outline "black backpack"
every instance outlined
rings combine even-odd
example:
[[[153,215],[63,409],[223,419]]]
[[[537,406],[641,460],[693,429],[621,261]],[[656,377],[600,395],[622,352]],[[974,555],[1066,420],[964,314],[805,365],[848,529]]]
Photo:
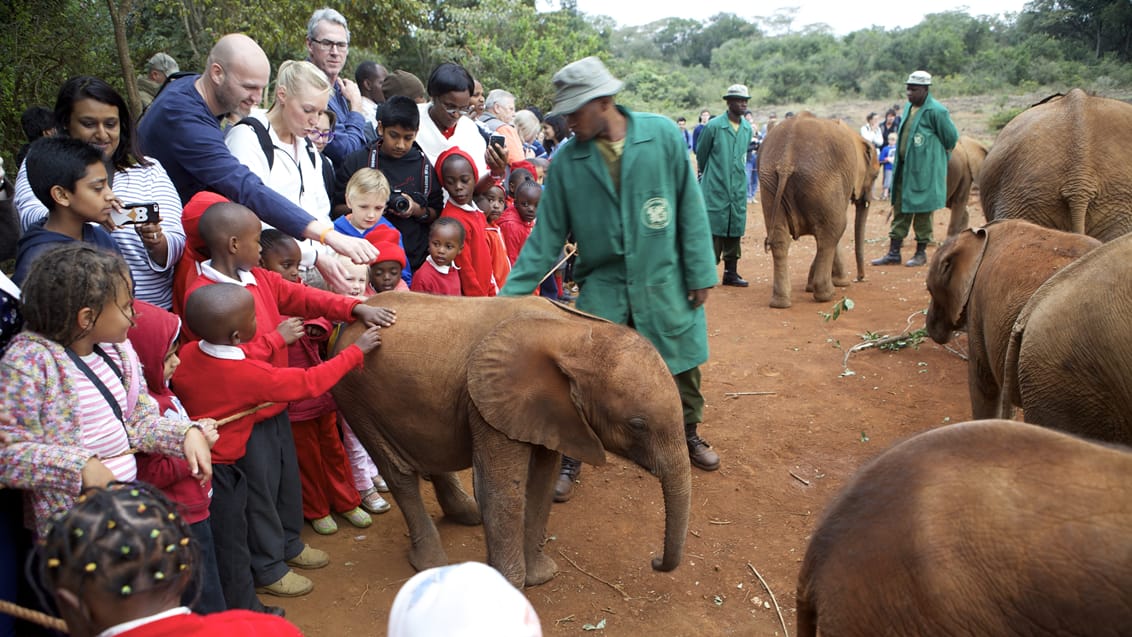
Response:
[[[252,128],[268,163],[269,169],[273,168],[275,147],[271,140],[269,132],[260,120],[250,117],[245,117],[234,125],[246,125]],[[328,158],[324,156],[321,165],[325,188],[331,201],[333,201],[333,192],[335,176],[333,166]],[[321,154],[316,151],[311,141],[306,138],[306,149],[312,165],[317,165],[316,154]]]

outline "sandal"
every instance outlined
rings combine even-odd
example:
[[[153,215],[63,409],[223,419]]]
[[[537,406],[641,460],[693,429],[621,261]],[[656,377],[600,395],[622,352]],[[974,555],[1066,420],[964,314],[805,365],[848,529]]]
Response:
[[[360,507],[355,507],[354,509],[341,513],[342,516],[354,526],[360,528],[365,528],[371,526],[373,521],[370,515]]]

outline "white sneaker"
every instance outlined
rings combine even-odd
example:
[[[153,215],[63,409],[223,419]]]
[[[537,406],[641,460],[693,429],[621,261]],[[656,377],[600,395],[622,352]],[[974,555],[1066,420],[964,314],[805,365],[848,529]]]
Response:
[[[384,493],[389,493],[389,488],[384,478],[380,474],[373,477],[372,481],[375,489],[379,492]]]
[[[370,513],[375,514],[380,514],[390,510],[390,505],[378,492],[375,487],[359,493],[362,498],[361,506]]]

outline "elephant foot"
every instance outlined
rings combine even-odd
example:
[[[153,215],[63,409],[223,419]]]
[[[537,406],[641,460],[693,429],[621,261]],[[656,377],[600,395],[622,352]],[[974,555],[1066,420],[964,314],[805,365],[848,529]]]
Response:
[[[528,562],[526,572],[524,585],[529,586],[534,586],[542,584],[552,579],[558,571],[555,561],[540,551],[533,560]]]
[[[831,301],[834,295],[832,290],[825,291],[814,291],[813,297],[816,302],[826,302]]]
[[[790,298],[786,296],[773,295],[769,307],[781,309],[790,308],[792,305]]]
[[[835,278],[831,281],[835,287],[849,287],[851,284],[851,280],[846,277],[844,278]]]
[[[412,546],[409,552],[409,562],[417,571],[421,571],[431,568],[448,565],[448,559],[444,550],[438,546]]]
[[[446,506],[442,506],[445,519],[449,520],[458,524],[469,526],[474,526],[482,524],[482,516],[474,500],[469,497],[467,500],[459,502],[451,502]]]

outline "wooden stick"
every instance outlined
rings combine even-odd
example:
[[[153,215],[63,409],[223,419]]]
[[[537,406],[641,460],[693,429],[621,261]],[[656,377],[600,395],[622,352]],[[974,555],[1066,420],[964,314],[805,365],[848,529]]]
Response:
[[[728,392],[723,395],[729,397],[752,396],[759,396],[776,395],[778,392],[766,391],[743,391],[739,392]]]
[[[576,246],[570,246],[570,249],[565,250],[565,254],[540,280],[536,288],[536,289],[557,270],[571,257],[576,253]]]
[[[65,634],[69,634],[66,624],[63,620],[41,612],[23,607],[6,600],[0,600],[0,612]]]
[[[266,402],[252,408],[236,413],[216,421],[215,425],[218,427],[225,425],[261,410],[274,405],[272,402]]]
[[[580,572],[612,588],[622,595],[624,601],[628,601],[630,598],[620,586],[609,582],[583,569],[573,560],[561,550],[557,552]]]
[[[773,592],[765,580],[750,562],[746,564],[753,573],[754,573],[770,596],[774,605],[784,632],[784,637],[789,637],[789,633],[784,620],[781,610]]]

